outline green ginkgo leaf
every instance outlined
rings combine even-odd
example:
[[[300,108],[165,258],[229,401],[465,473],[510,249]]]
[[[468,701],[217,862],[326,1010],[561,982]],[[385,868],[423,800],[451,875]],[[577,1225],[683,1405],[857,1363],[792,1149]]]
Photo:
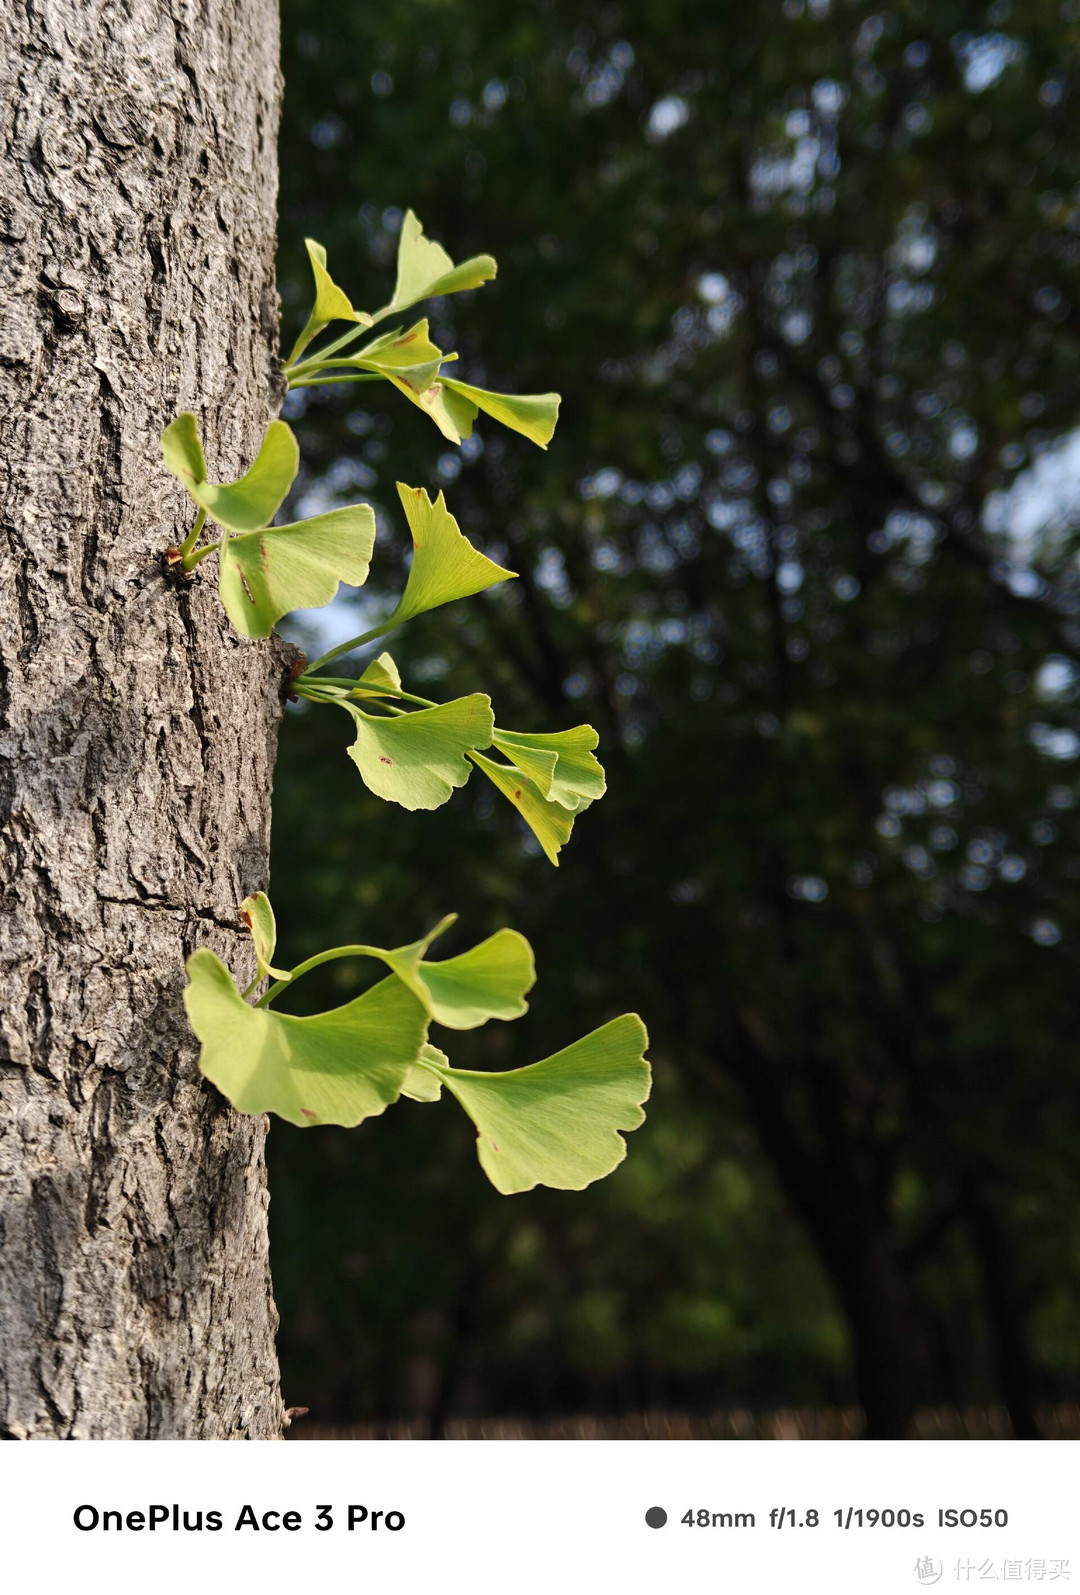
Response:
[[[346,295],[332,279],[326,268],[326,249],[319,243],[309,237],[305,243],[315,282],[315,300],[309,319],[292,350],[289,359],[290,365],[296,361],[307,346],[320,331],[335,320],[349,321],[364,326],[373,326],[373,318],[366,313],[356,311]]]
[[[433,942],[456,922],[457,914],[448,915],[418,942],[390,950],[367,946],[352,949],[380,959],[414,992],[434,1021],[454,1030],[471,1030],[493,1019],[513,1020],[527,1011],[525,996],[535,982],[535,967],[531,947],[523,935],[508,929],[502,929],[465,952],[447,960],[433,961],[424,957]]]
[[[400,673],[391,655],[387,652],[383,652],[370,663],[357,681],[358,688],[363,688],[373,695],[385,694],[394,695],[401,691],[402,685]]]
[[[460,394],[451,390],[443,378],[437,379],[421,392],[416,392],[389,372],[385,373],[406,397],[432,419],[444,437],[453,444],[459,444],[471,435],[473,422],[478,412],[477,407]]]
[[[221,526],[240,533],[259,530],[267,526],[284,500],[296,476],[299,462],[298,444],[290,428],[284,421],[274,420],[268,428],[254,464],[235,484],[211,484],[206,479],[206,466],[195,417],[188,411],[177,417],[161,435],[161,446],[166,467],[180,480],[194,501]]]
[[[510,929],[502,929],[467,951],[448,960],[437,961],[421,960],[418,973],[428,991],[432,1019],[447,1028],[465,1030],[475,1028],[493,1018],[508,1021],[520,1017],[529,1007],[523,996],[535,983],[535,966],[531,946],[523,935]]]
[[[430,339],[426,317],[404,332],[388,333],[350,356],[343,356],[333,364],[383,375],[414,399],[431,386],[438,374],[442,363],[447,357]]]
[[[545,450],[556,428],[561,395],[553,393],[534,395],[514,395],[491,392],[441,375],[440,380],[444,388],[488,414],[509,428],[522,434]]]
[[[429,1017],[422,1002],[394,975],[389,975],[365,993],[341,1007],[312,1017],[297,1017],[250,1006],[241,997],[223,963],[205,947],[188,958],[185,1004],[191,1026],[202,1045],[199,1069],[239,1111],[250,1114],[272,1112],[298,1126],[333,1124],[349,1127],[382,1113],[397,1097],[426,1040]]]
[[[428,1053],[422,1054],[416,1073],[428,1069],[457,1099],[476,1126],[478,1159],[493,1185],[503,1194],[521,1193],[541,1184],[558,1189],[579,1190],[610,1173],[627,1155],[623,1134],[640,1126],[650,1088],[650,1068],[643,1054],[649,1042],[643,1022],[629,1013],[614,1020],[559,1053],[533,1065],[501,1073],[462,1071],[439,1062]]]
[[[518,767],[503,765],[485,757],[480,752],[471,752],[469,756],[516,808],[539,841],[544,852],[551,863],[558,868],[558,854],[570,837],[575,817],[587,803],[580,804],[577,810],[572,811],[546,797],[533,780]]]
[[[411,209],[405,215],[399,240],[396,283],[393,299],[373,317],[377,321],[406,308],[422,299],[478,287],[496,276],[496,261],[489,255],[480,255],[455,266],[450,256],[441,246],[424,236],[421,224]]]
[[[246,637],[268,637],[277,619],[296,609],[323,607],[335,597],[340,582],[361,586],[367,577],[376,529],[374,511],[366,504],[341,508],[300,522],[233,537],[222,543],[219,553],[219,588],[223,605],[234,627]]]
[[[424,489],[409,487],[398,481],[397,488],[409,526],[413,544],[413,556],[406,587],[388,623],[395,626],[436,607],[479,592],[508,579],[515,579],[516,574],[501,567],[477,550],[462,533],[454,516],[449,512],[442,491],[433,503]]]
[[[411,1065],[401,1089],[401,1096],[423,1103],[439,1101],[442,1093],[442,1084],[439,1076],[430,1069],[424,1067],[424,1063],[445,1067],[450,1063],[445,1053],[428,1042],[421,1050],[420,1056],[421,1062]]]
[[[456,787],[463,786],[471,773],[466,754],[490,746],[494,723],[488,696],[475,694],[432,708],[395,716],[369,714],[352,702],[337,699],[356,724],[356,739],[348,751],[370,791],[409,810],[437,808],[447,801]]]
[[[276,946],[277,932],[274,912],[268,896],[260,891],[246,898],[239,906],[239,916],[251,933],[260,977],[268,977],[274,980],[287,980],[291,978],[288,972],[273,968],[271,962]]]
[[[198,431],[197,419],[192,412],[182,412],[161,433],[160,444],[165,464],[168,470],[177,477],[192,495],[194,488],[207,482],[207,470],[204,453]]]
[[[606,789],[605,772],[592,752],[600,740],[594,727],[581,725],[562,732],[535,734],[496,730],[493,737],[494,746],[516,765],[521,772],[530,777],[542,796],[571,811],[577,812],[602,796]]]

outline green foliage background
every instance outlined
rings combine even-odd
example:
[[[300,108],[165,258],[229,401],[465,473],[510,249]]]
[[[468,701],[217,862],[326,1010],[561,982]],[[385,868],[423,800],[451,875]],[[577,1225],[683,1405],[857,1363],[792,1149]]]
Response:
[[[477,781],[436,813],[409,816],[370,797],[342,757],[346,720],[298,706],[286,725],[276,783],[272,889],[287,963],[334,941],[408,942],[450,907],[462,911],[461,947],[508,923],[533,941],[540,979],[526,1020],[470,1035],[462,1067],[505,1067],[545,1055],[629,1005],[649,1022],[657,1081],[648,1121],[618,1174],[586,1192],[499,1198],[478,1175],[467,1124],[409,1107],[357,1132],[271,1133],[272,1231],[287,1398],[330,1420],[448,1415],[863,1402],[873,1434],[900,1433],[914,1402],[1004,1401],[1019,1435],[1034,1432],[1037,1404],[1080,1390],[1077,1007],[1077,452],[1062,444],[1079,421],[1080,161],[1074,129],[1080,7],[1068,2],[704,4],[286,0],[281,232],[287,343],[301,327],[311,287],[302,236],[314,234],[356,304],[385,299],[404,206],[459,259],[486,250],[500,261],[497,282],[433,307],[432,332],[468,382],[564,395],[560,426],[546,456],[486,422],[460,452],[383,389],[306,390],[287,401],[304,460],[291,507],[305,515],[368,496],[380,514],[372,576],[339,631],[347,637],[401,581],[406,544],[394,479],[440,488],[470,539],[522,579],[412,623],[394,653],[414,688],[439,698],[489,689],[503,722],[530,731],[596,723],[610,790],[579,822],[557,872]],[[311,1004],[345,995],[338,967],[311,976]]]

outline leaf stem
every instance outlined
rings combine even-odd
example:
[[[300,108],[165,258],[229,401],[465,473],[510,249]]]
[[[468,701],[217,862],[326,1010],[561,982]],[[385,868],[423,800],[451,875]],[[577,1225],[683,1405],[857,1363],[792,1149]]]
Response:
[[[285,373],[288,374],[288,370],[297,363],[304,350],[321,329],[312,330],[313,316],[309,316],[308,321],[299,335],[293,347],[285,364]]]
[[[200,508],[191,531],[180,546],[178,551],[182,557],[182,562],[185,569],[190,569],[188,562],[188,556],[194,547],[202,531],[206,521],[207,515],[205,508]]]
[[[316,377],[290,378],[288,384],[290,390],[320,385],[327,385],[339,383],[358,383],[385,380],[380,374],[374,373],[355,374],[345,373],[340,375]]]
[[[308,684],[314,686],[324,686],[344,688],[351,690],[358,688],[360,684],[359,678],[332,677],[328,676],[308,677],[303,677]]]
[[[316,687],[344,688],[349,690],[350,694],[362,692],[364,696],[376,698],[390,697],[414,703],[425,708],[438,707],[436,702],[410,693],[400,688],[384,687],[368,689],[364,687],[360,678],[323,677],[310,677],[304,676],[305,684]]]
[[[351,957],[378,957],[381,951],[365,944],[354,944],[328,950],[314,956],[298,965],[290,971],[288,979],[281,979],[274,982],[263,996],[254,1006],[258,1008],[268,1007],[273,998],[288,985],[292,984],[303,975],[313,969],[329,961]]]
[[[323,688],[319,686],[310,686],[298,677],[291,685],[291,690],[299,696],[316,703],[322,702],[337,703],[342,702],[349,695],[338,688]]]
[[[339,645],[326,653],[311,664],[307,666],[299,681],[316,674],[325,665],[344,654],[378,639],[396,629],[402,623],[391,619],[364,633]]]
[[[371,331],[371,325],[365,326],[361,324],[340,335],[310,358],[321,360],[327,359],[355,342],[360,338]]]
[[[190,572],[205,558],[220,547],[220,542],[216,541],[202,547],[197,553],[187,556],[183,561],[183,568]]]
[[[321,361],[325,361],[353,343],[371,329],[369,326],[359,325],[344,333],[303,362],[304,367]],[[295,347],[285,368],[285,375],[289,375],[290,368],[296,365],[296,357],[299,351]]]

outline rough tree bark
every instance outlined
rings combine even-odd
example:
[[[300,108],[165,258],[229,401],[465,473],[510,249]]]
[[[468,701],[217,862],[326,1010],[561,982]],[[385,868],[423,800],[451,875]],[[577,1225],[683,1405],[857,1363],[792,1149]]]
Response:
[[[181,1004],[183,958],[198,944],[212,944],[242,975],[255,973],[237,923],[236,903],[266,882],[270,788],[280,709],[281,664],[272,647],[233,636],[215,597],[213,559],[188,590],[166,578],[160,554],[191,525],[191,506],[160,464],[158,433],[184,407],[199,415],[212,474],[227,479],[247,467],[271,413],[277,306],[273,272],[279,75],[276,0],[10,0],[0,11],[0,806],[0,1434],[15,1438],[274,1438],[282,1429],[267,1248],[264,1121],[238,1117],[200,1079]]]

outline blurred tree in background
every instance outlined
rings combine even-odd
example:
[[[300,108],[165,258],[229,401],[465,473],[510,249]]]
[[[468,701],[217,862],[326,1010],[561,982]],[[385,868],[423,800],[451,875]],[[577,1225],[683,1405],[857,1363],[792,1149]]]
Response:
[[[405,550],[394,479],[442,487],[468,535],[522,579],[414,624],[394,652],[413,686],[438,697],[490,688],[499,722],[534,731],[597,724],[610,793],[580,820],[557,872],[475,781],[438,814],[409,816],[370,797],[343,756],[346,719],[299,709],[286,728],[277,780],[273,892],[290,955],[342,940],[408,941],[452,907],[469,939],[510,922],[534,941],[540,978],[528,1020],[464,1037],[459,1062],[486,1068],[530,1061],[630,1005],[649,1022],[658,1077],[649,1119],[619,1173],[583,1195],[495,1196],[478,1172],[467,1126],[448,1111],[404,1105],[360,1133],[273,1129],[273,1229],[287,1394],[329,1419],[452,1415],[861,1402],[871,1436],[901,1435],[917,1402],[1003,1401],[1018,1436],[1037,1434],[1037,1404],[1080,1389],[1080,1228],[1077,1221],[1080,871],[1076,525],[1080,523],[1080,155],[1074,130],[1080,7],[1074,0],[714,3],[450,0],[286,0],[282,229],[285,314],[299,327],[309,290],[301,237],[314,234],[356,304],[386,300],[404,205],[459,259],[485,249],[501,263],[496,284],[433,306],[432,330],[470,382],[564,395],[562,423],[547,455],[489,425],[453,452],[415,410],[365,389],[309,390],[288,401],[304,450],[306,507],[367,496],[381,508],[376,569],[339,634],[400,583]]]

